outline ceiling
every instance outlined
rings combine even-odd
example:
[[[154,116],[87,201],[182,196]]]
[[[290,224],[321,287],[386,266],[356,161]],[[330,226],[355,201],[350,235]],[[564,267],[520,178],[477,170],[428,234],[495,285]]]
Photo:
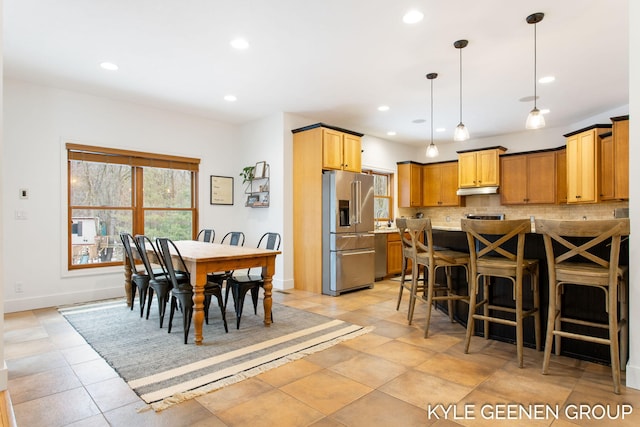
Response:
[[[8,77],[194,114],[237,125],[281,112],[292,113],[358,132],[408,144],[424,144],[430,137],[430,82],[424,76],[434,71],[440,75],[434,81],[433,125],[447,130],[433,134],[436,141],[450,141],[460,117],[460,51],[452,45],[458,39],[469,39],[469,44],[462,52],[463,90],[462,98],[463,120],[473,139],[521,131],[533,102],[520,99],[533,96],[534,27],[524,20],[531,13],[544,12],[544,20],[537,25],[537,77],[554,75],[555,82],[537,85],[538,107],[551,109],[546,116],[547,127],[566,126],[602,112],[628,104],[628,0],[446,0],[332,0],[312,1],[290,0],[101,0],[3,0],[4,74]],[[411,26],[402,22],[403,14],[412,8],[424,12],[424,20]],[[247,50],[234,50],[229,40],[241,36],[251,43]],[[119,71],[105,71],[98,66],[103,60],[118,64]],[[238,99],[229,103],[222,98],[231,93]],[[390,106],[387,112],[377,111],[379,105]]]

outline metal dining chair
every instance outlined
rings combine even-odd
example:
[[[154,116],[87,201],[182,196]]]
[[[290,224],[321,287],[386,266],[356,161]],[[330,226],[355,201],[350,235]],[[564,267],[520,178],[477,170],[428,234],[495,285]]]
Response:
[[[257,306],[259,293],[259,289],[264,286],[264,280],[261,269],[259,274],[252,274],[250,269],[245,273],[237,275],[233,274],[227,279],[227,287],[225,297],[225,305],[226,305],[230,289],[233,297],[236,316],[237,330],[239,328],[245,297],[247,292],[251,291],[251,295],[254,308],[254,314],[257,314]],[[281,242],[281,238],[280,234],[273,232],[266,232],[260,239],[257,247],[272,250],[279,250]],[[273,317],[271,312],[271,319],[273,322]]]

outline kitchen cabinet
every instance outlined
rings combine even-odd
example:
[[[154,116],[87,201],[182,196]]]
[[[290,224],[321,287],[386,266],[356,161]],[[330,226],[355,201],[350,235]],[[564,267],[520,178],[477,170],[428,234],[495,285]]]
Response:
[[[612,131],[601,135],[600,160],[600,172],[601,182],[600,200],[628,200],[629,196],[629,123],[628,116],[612,117]]]
[[[456,206],[460,206],[461,202],[461,197],[456,194],[458,187],[458,162],[446,162],[442,163],[427,164],[423,166],[422,175],[422,206],[429,207]]]
[[[362,134],[319,123],[301,128],[292,130],[293,136],[293,254],[294,284],[295,288],[319,294],[322,292],[322,173],[324,169],[340,169],[339,164],[343,163],[346,142],[348,156],[356,156],[355,161],[347,160],[349,171],[353,165],[360,173],[360,139]],[[330,158],[341,158],[335,164],[328,168]],[[324,156],[330,152],[335,156]]]
[[[402,273],[402,263],[403,259],[402,248],[402,244],[399,233],[387,233],[387,276],[392,275],[397,275]],[[406,274],[410,274],[411,272],[412,261],[408,259]],[[410,238],[408,234],[406,234],[406,238]]]
[[[556,152],[556,204],[567,204],[567,176],[566,153],[566,148],[562,148]]]
[[[491,147],[483,150],[474,150],[458,151],[458,184],[460,188],[498,186],[500,182],[499,161],[499,156],[507,150],[503,147]]]
[[[360,136],[349,133],[328,128],[322,128],[322,137],[323,151],[322,156],[324,169],[341,170],[356,172],[361,172],[361,140]]]
[[[552,204],[556,202],[556,153],[552,151],[547,151],[513,155],[500,156],[500,164],[501,182],[500,186],[501,204],[505,205],[526,204]]]
[[[397,167],[398,195],[398,207],[418,207],[422,206],[422,173],[423,165],[415,162],[398,162]]]
[[[600,176],[600,135],[611,129],[612,125],[595,125],[563,136],[567,138],[566,142],[567,188],[567,203],[595,203],[599,201],[600,185],[599,174]]]

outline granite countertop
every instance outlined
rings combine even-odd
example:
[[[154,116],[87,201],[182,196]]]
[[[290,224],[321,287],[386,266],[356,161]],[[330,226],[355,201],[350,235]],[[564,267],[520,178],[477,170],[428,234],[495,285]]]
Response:
[[[459,224],[455,225],[434,224],[432,227],[433,230],[448,231],[461,231],[461,228]],[[391,227],[393,228],[386,227],[382,227],[371,232],[375,234],[380,234],[397,233],[398,231],[397,227]]]

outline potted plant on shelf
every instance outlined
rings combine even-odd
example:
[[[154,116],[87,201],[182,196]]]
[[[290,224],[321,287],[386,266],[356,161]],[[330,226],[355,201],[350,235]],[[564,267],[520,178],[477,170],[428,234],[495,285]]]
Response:
[[[243,184],[252,180],[253,180],[254,177],[255,165],[251,165],[253,166],[245,166],[240,174],[241,177],[243,177]]]

